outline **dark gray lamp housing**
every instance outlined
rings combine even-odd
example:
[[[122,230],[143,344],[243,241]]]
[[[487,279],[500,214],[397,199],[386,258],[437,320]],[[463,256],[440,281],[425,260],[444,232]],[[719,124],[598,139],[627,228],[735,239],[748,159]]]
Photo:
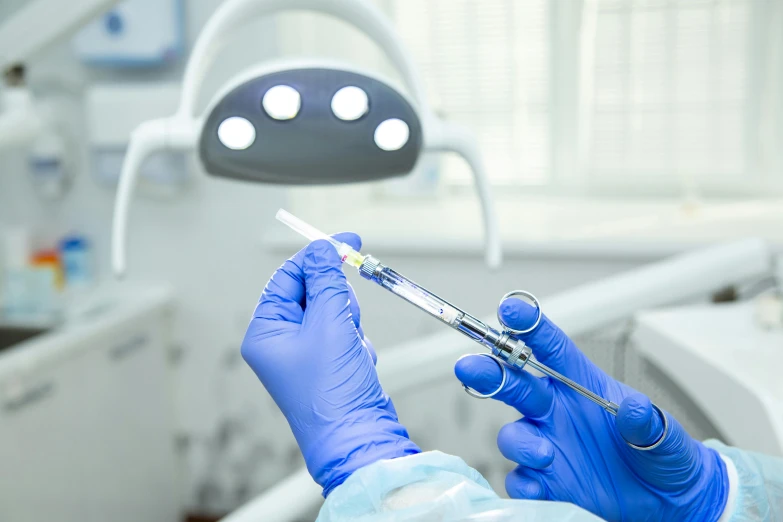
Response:
[[[354,72],[322,68],[307,68],[274,72],[246,81],[221,98],[208,114],[199,141],[199,155],[206,171],[215,176],[267,183],[302,185],[334,184],[377,180],[404,175],[412,171],[421,152],[423,139],[421,123],[412,105],[395,89],[382,81]]]

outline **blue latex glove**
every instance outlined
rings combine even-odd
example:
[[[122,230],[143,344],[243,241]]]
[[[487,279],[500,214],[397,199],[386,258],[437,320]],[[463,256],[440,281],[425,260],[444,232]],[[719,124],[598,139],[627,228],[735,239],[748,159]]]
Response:
[[[592,363],[561,330],[544,317],[536,330],[520,337],[531,347],[538,360],[620,406],[617,418],[550,377],[538,378],[525,371],[509,370],[507,386],[494,397],[517,409],[525,417],[502,428],[498,436],[498,445],[502,455],[519,465],[506,478],[507,493],[514,498],[567,501],[584,508],[607,520],[636,520],[717,521],[721,515],[727,500],[729,485],[725,464],[717,452],[690,437],[676,420],[667,414],[669,431],[662,445],[650,451],[639,451],[628,446],[625,441],[648,447],[662,435],[662,421],[647,397],[610,377]],[[455,372],[460,381],[484,394],[497,389],[502,375],[496,363],[486,357],[466,356],[457,362]],[[502,317],[510,327],[521,330],[531,326],[537,313],[533,307],[517,299],[508,299],[501,306]]]
[[[374,353],[361,328],[359,308],[356,298],[341,269],[340,259],[334,247],[324,240],[314,242],[285,263],[272,277],[263,292],[242,345],[242,355],[259,378],[287,419],[314,480],[323,487],[325,496],[358,469],[377,461],[418,453],[419,449],[408,437],[407,431],[399,422],[392,402],[382,389],[376,372]],[[359,251],[362,246],[358,235],[345,233],[334,236]]]

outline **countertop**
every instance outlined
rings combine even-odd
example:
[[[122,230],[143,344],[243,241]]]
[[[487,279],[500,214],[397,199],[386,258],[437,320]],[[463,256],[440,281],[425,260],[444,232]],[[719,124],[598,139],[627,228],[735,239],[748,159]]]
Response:
[[[158,314],[170,309],[174,302],[172,290],[168,287],[136,286],[121,284],[112,284],[95,290],[79,304],[78,309],[72,310],[65,321],[46,332],[22,342],[0,353],[0,379],[7,375],[31,370],[46,362],[51,362],[76,350],[85,349],[90,345],[89,340],[99,332],[118,327],[129,320],[148,313]]]

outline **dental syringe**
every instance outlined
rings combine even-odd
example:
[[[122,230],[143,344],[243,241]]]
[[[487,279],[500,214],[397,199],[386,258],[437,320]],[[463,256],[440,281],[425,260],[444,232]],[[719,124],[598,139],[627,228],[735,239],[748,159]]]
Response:
[[[553,378],[600,406],[613,415],[617,415],[618,405],[605,399],[532,358],[532,350],[522,341],[513,336],[513,332],[505,331],[501,332],[455,306],[384,265],[377,259],[370,255],[361,254],[345,243],[336,240],[280,208],[276,218],[311,241],[322,239],[331,243],[336,249],[343,263],[355,267],[363,278],[376,283],[489,349],[492,354],[510,366],[521,369],[528,365]]]

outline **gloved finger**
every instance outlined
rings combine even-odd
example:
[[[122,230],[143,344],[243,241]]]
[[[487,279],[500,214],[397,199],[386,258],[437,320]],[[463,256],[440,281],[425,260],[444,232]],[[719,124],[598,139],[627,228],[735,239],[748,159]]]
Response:
[[[370,354],[374,365],[377,364],[377,355],[373,345],[365,335],[364,331],[361,325],[361,310],[354,290],[349,281],[348,285],[350,304],[350,310],[353,321],[361,339],[364,341],[365,346]]]
[[[664,436],[664,423],[659,413],[655,410],[647,397],[637,392],[629,396],[621,403],[616,420],[616,424],[623,439],[638,446],[645,447],[658,443],[662,435],[664,439],[653,450],[639,451],[629,446],[625,447],[625,458],[640,478],[664,490],[671,488],[675,489],[685,482],[692,480],[692,462],[696,459],[699,445],[672,416],[665,414],[668,428]]]
[[[253,318],[240,347],[240,352],[243,358],[259,377],[264,381],[263,374],[274,366],[280,353],[274,350],[268,350],[262,340],[280,335],[295,334],[300,330],[299,324],[285,321]]]
[[[267,319],[292,322],[301,324],[303,317],[303,310],[305,303],[305,293],[303,263],[306,247],[284,263],[271,277],[264,290],[255,311],[254,317],[260,319]],[[357,250],[361,250],[361,239],[357,234],[345,232],[332,236],[338,240],[348,244]]]
[[[514,407],[525,416],[532,419],[542,420],[550,414],[554,401],[554,395],[550,383],[545,379],[540,379],[523,370],[517,370],[506,366],[507,380],[502,390],[492,397]],[[455,365],[455,373],[458,379],[465,385],[483,394],[491,393],[498,388],[502,381],[502,371],[496,362],[485,356],[475,355],[467,355],[460,358]]]
[[[362,241],[360,236],[352,232],[342,232],[331,235],[333,238],[339,241],[347,244],[357,251],[361,251],[362,245]]]
[[[303,328],[314,327],[322,327],[325,323],[332,327],[349,329],[358,336],[358,332],[351,316],[350,307],[350,293],[346,277],[341,268],[341,260],[335,248],[328,242],[324,240],[316,240],[309,245],[305,251],[302,269],[304,273],[306,301],[303,323]]]
[[[377,364],[377,354],[372,343],[371,342],[368,337],[363,337],[363,341],[366,347],[372,358],[373,364]]]
[[[533,331],[515,336],[530,346],[538,360],[555,370],[571,378],[579,377],[585,369],[599,371],[575,345],[567,335],[543,314],[540,323]],[[535,307],[517,298],[509,298],[502,302],[498,310],[505,324],[516,330],[526,330],[534,325],[539,312]]]
[[[505,481],[506,490],[509,496],[514,499],[541,500],[547,500],[548,494],[540,479],[536,475],[535,473],[521,466],[519,466],[507,474]]]
[[[302,257],[298,254],[285,262],[272,276],[265,287],[254,313],[254,319],[290,322],[300,324],[303,317],[304,287],[304,277],[301,267]]]
[[[358,299],[352,286],[348,281],[349,300],[350,306],[350,311],[354,324],[359,332],[360,336],[364,339],[364,332],[361,325],[361,312]]]
[[[504,457],[522,466],[539,470],[545,469],[551,465],[555,457],[555,449],[553,444],[547,439],[541,436],[537,428],[523,418],[515,422],[507,424],[500,429],[497,439],[498,448]]]
[[[619,432],[626,441],[638,446],[649,446],[658,441],[663,433],[663,422],[648,397],[636,391],[627,397],[621,402],[615,422]]]

